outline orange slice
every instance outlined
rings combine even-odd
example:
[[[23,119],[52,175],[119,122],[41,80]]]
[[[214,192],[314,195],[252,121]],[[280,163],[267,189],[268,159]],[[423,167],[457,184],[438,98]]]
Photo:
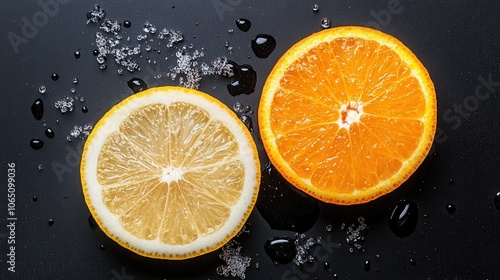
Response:
[[[260,167],[256,146],[248,130],[232,111],[215,98],[196,90],[177,87],[161,87],[147,90],[129,97],[108,111],[96,125],[85,144],[81,164],[81,177],[83,193],[89,209],[97,223],[108,236],[126,248],[146,257],[169,259],[184,259],[194,257],[220,248],[239,232],[252,210],[257,197],[260,180]]]
[[[295,44],[280,58],[265,82],[258,112],[259,127],[265,149],[272,163],[283,176],[297,188],[323,201],[338,204],[354,204],[365,203],[390,192],[402,184],[417,168],[425,158],[432,144],[436,126],[436,96],[433,84],[426,69],[413,53],[397,39],[379,31],[367,28],[347,26],[329,29],[316,33]]]

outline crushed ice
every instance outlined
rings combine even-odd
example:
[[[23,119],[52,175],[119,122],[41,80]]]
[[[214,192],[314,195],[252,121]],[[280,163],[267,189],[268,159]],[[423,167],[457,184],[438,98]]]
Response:
[[[91,10],[87,12],[87,24],[92,23],[96,23],[101,20],[106,16],[106,12],[97,4],[95,4],[94,8]]]
[[[321,244],[321,237],[308,237],[304,234],[296,234],[294,243],[296,248],[296,254],[293,260],[293,263],[298,266],[299,266],[307,262],[313,262],[315,259],[311,252],[311,248]]]
[[[93,128],[93,126],[91,123],[87,123],[82,126],[75,125],[71,131],[70,129],[69,135],[66,136],[67,141],[72,141],[72,139],[78,139],[76,138],[84,139],[88,136]]]
[[[246,256],[241,256],[241,250],[242,248],[237,241],[232,240],[226,244],[222,248],[222,252],[219,256],[224,262],[225,260],[226,265],[220,265],[216,270],[217,274],[228,278],[230,274],[233,277],[238,277],[241,279],[245,279],[246,275],[245,276],[246,269],[250,266],[251,258]]]
[[[73,98],[69,96],[65,96],[64,98],[55,102],[55,108],[60,110],[60,112],[64,114],[68,112],[72,112],[74,108],[74,103],[73,105],[74,98]]]
[[[362,250],[362,246],[361,243],[364,242],[365,238],[365,234],[368,228],[367,224],[365,222],[365,218],[360,216],[357,220],[358,224],[352,224],[346,229],[345,228],[346,226],[344,222],[341,226],[341,230],[346,230],[346,240],[347,244],[349,244],[353,246],[358,250]],[[352,248],[350,248],[350,252],[353,252]]]

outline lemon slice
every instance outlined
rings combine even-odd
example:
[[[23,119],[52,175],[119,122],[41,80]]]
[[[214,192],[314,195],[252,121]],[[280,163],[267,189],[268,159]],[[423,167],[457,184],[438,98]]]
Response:
[[[96,125],[85,144],[80,165],[82,188],[86,203],[96,222],[107,235],[125,248],[147,257],[167,259],[182,259],[191,258],[218,249],[235,236],[245,223],[253,208],[257,197],[260,180],[260,166],[257,150],[250,133],[234,113],[217,99],[196,90],[177,87],[160,87],[150,89],[127,98],[107,112]]]

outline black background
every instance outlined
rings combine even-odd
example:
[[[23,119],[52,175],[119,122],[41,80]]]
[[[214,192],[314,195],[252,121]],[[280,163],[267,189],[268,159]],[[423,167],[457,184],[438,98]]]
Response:
[[[253,258],[246,279],[332,279],[334,272],[341,279],[500,279],[500,210],[496,209],[493,200],[500,187],[500,116],[500,4],[497,0],[481,1],[419,1],[401,0],[394,13],[388,12],[395,1],[263,1],[225,0],[221,1],[117,1],[100,3],[111,20],[130,20],[133,26],[125,31],[134,39],[147,19],[156,26],[181,30],[185,36],[184,45],[193,44],[193,49],[205,49],[204,62],[223,55],[239,63],[248,63],[257,71],[258,79],[255,94],[232,97],[227,93],[225,78],[205,77],[200,88],[231,106],[237,101],[256,109],[265,78],[277,60],[293,43],[321,29],[320,19],[329,17],[333,25],[374,25],[404,42],[426,66],[435,84],[438,102],[438,131],[432,152],[412,177],[394,192],[367,204],[349,207],[320,204],[320,216],[313,228],[305,233],[309,236],[319,236],[338,245],[330,251],[320,251],[319,261],[305,267],[297,274],[293,264],[275,265],[264,252],[263,245],[267,239],[278,236],[294,236],[294,232],[272,230],[256,208],[250,218],[250,233],[241,235],[237,240],[243,245],[242,254]],[[94,123],[118,101],[132,94],[126,83],[132,77],[142,78],[151,86],[178,84],[165,76],[156,80],[153,76],[175,66],[174,50],[163,49],[154,72],[147,72],[146,51],[140,59],[143,71],[118,76],[116,64],[109,62],[107,70],[100,70],[94,56],[96,25],[86,25],[86,12],[94,6],[91,2],[61,0],[57,10],[46,10],[48,20],[29,38],[23,35],[23,16],[33,23],[33,17],[44,10],[36,1],[10,1],[3,1],[0,11],[0,120],[1,174],[0,191],[0,278],[33,279],[219,279],[215,268],[223,263],[218,257],[219,251],[187,261],[166,261],[143,258],[122,248],[88,223],[89,212],[84,202],[80,186],[78,164],[82,141],[67,142],[66,137],[73,126]],[[16,273],[7,272],[7,162],[16,164]],[[400,239],[390,231],[387,222],[392,208],[401,199],[413,200],[420,207],[417,229],[409,237]],[[355,250],[350,254],[340,223],[354,223],[359,216],[364,216],[369,227],[363,247],[365,252]],[[260,33],[272,34],[278,43],[276,49],[266,60],[255,57],[250,46],[251,38]],[[54,102],[69,94],[71,86],[86,98],[84,102],[75,102],[75,112],[63,115],[53,107]],[[37,97],[45,102],[45,117],[39,121],[33,118],[29,108]],[[236,29],[235,20],[239,18],[250,19],[253,27],[246,33]],[[261,152],[262,166],[267,163],[258,134],[256,116],[252,115],[254,122],[254,137]],[[16,51],[8,38],[9,31],[25,38]],[[41,150],[30,149],[29,142],[34,137],[46,141]],[[51,167],[59,162],[68,169],[59,178]],[[44,134],[44,123],[55,131],[56,137],[49,140]],[[456,213],[450,215],[445,208],[448,203],[456,205]],[[45,96],[37,92],[40,84],[48,87]],[[481,80],[499,81],[488,89]],[[59,73],[59,81],[51,81],[51,73]],[[363,263],[371,261],[371,271],[365,271]],[[314,3],[319,3],[319,12],[313,12],[311,8]],[[234,48],[231,54],[224,45],[226,41]],[[80,111],[83,105],[89,108],[87,115]],[[73,52],[81,51],[81,58],[75,59]],[[331,268],[322,268],[325,257]],[[334,226],[331,232],[324,230],[327,224]],[[71,82],[75,76],[81,81],[76,85]],[[478,88],[482,101],[474,96]],[[41,172],[37,167],[40,163],[45,167]],[[48,220],[53,218],[54,224],[49,227]],[[99,250],[102,243],[107,249]]]

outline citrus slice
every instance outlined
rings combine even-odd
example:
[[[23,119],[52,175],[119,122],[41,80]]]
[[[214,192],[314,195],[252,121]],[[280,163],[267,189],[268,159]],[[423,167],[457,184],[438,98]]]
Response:
[[[391,36],[369,28],[348,26],[329,29],[313,34],[292,46],[278,61],[265,82],[258,112],[259,127],[264,147],[272,163],[289,182],[299,189],[325,202],[347,205],[365,203],[390,192],[399,186],[414,172],[424,159],[432,144],[436,126],[436,97],[433,84],[426,69],[413,53],[399,41]]]
[[[238,233],[251,213],[257,197],[260,180],[260,165],[255,144],[248,130],[233,112],[218,100],[199,91],[177,87],[158,87],[131,96],[109,110],[95,126],[84,146],[81,163],[81,174],[82,188],[86,203],[97,223],[109,237],[126,248],[146,257],[169,259],[186,259],[212,251],[222,246]]]

